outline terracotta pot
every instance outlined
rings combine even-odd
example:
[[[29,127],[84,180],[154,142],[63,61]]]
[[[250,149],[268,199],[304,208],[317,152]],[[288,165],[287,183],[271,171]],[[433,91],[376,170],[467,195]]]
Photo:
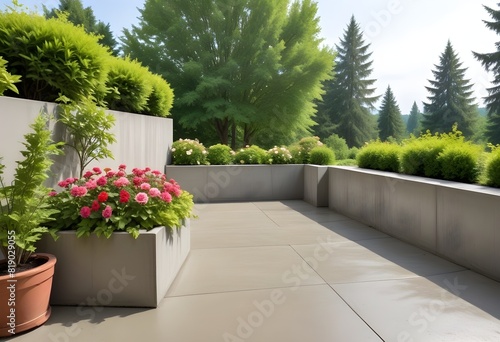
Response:
[[[51,310],[49,305],[49,301],[56,258],[50,254],[36,253],[32,257],[46,260],[46,262],[35,268],[17,273],[12,278],[8,275],[4,276],[0,276],[0,337],[10,336],[14,333],[17,334],[39,326],[45,323],[50,316]]]

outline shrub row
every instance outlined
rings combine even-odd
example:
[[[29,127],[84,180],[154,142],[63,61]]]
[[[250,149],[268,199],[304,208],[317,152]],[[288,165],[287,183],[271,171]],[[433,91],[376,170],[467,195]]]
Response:
[[[452,133],[431,135],[429,132],[418,137],[412,137],[402,142],[402,144],[376,141],[371,142],[361,149],[357,158],[359,167],[395,172],[400,172],[406,174],[447,180],[468,183],[474,183],[478,182],[482,167],[483,148],[469,141],[465,141],[461,133],[455,129]],[[500,154],[498,154],[499,165],[500,170]],[[489,165],[493,165],[491,161]]]
[[[83,27],[74,25],[63,18],[48,18],[32,13],[20,13],[10,9],[0,13],[0,54],[8,63],[6,70],[11,74],[21,76],[21,81],[17,86],[18,94],[11,88],[6,90],[5,95],[44,101],[55,102],[62,96],[73,102],[79,102],[89,98],[110,109],[160,116],[167,116],[173,103],[173,93],[168,83],[159,76],[152,73],[136,61],[112,56],[108,49],[99,44],[97,36],[87,34]]]
[[[219,144],[206,148],[198,140],[180,139],[173,143],[172,150],[173,164],[178,165],[207,165],[250,164],[299,164],[308,163],[320,165],[332,165],[335,161],[335,154],[330,148],[322,144],[318,137],[307,137],[294,144],[289,147],[284,146],[280,147],[275,146],[267,151],[255,145],[247,146],[236,151],[232,151],[230,147]]]

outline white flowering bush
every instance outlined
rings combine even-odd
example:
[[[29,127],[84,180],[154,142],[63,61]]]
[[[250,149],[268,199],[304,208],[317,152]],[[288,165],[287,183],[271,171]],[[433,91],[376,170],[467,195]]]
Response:
[[[198,140],[184,139],[179,139],[172,144],[172,157],[174,165],[207,165],[207,151],[205,147]]]
[[[293,157],[290,151],[289,151],[287,147],[279,147],[275,146],[275,147],[269,150],[268,151],[268,162],[271,164],[289,164],[293,162]]]
[[[234,156],[234,164],[269,164],[269,160],[267,151],[255,145],[247,146],[237,151]]]

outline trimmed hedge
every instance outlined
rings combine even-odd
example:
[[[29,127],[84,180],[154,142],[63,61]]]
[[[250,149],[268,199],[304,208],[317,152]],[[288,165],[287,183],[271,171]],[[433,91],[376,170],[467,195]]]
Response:
[[[174,93],[172,89],[168,83],[159,75],[150,73],[149,78],[150,83],[152,87],[152,90],[148,98],[146,106],[143,113],[148,115],[164,117],[168,116],[173,105],[174,97]]]
[[[335,154],[329,147],[325,146],[318,146],[314,148],[309,152],[309,162],[310,164],[319,165],[332,165],[335,161]]]
[[[399,156],[401,152],[401,146],[396,144],[386,142],[376,141],[365,145],[357,154],[357,162],[359,167],[392,172],[400,172],[400,167]]]
[[[419,176],[434,178],[442,178],[442,171],[441,160],[438,159],[439,154],[446,148],[447,141],[442,139],[438,136],[432,136],[426,135],[415,139],[411,139],[405,142],[403,148],[401,155],[401,165],[402,173]]]
[[[489,159],[487,163],[486,170],[487,184],[490,186],[496,187],[500,187],[500,148],[496,147],[491,153]]]
[[[107,60],[109,56],[109,51],[98,43],[98,37],[87,34],[82,27],[78,27],[63,19],[53,18],[47,19],[39,15],[8,11],[0,13],[0,50],[3,56],[9,63],[7,70],[12,74],[21,76],[22,80],[18,87],[19,93],[18,97],[13,91],[7,91],[5,95],[29,99],[54,102],[62,95],[76,102],[89,98],[94,99],[100,93],[105,92],[104,86],[107,75]]]
[[[209,164],[214,165],[227,165],[232,163],[233,157],[231,148],[226,145],[218,144],[209,147],[207,157]]]
[[[478,180],[479,172],[479,158],[481,154],[481,149],[479,146],[464,142],[449,145],[441,152],[437,159],[439,164],[441,165],[441,172],[443,179],[452,181],[468,183],[474,183]]]

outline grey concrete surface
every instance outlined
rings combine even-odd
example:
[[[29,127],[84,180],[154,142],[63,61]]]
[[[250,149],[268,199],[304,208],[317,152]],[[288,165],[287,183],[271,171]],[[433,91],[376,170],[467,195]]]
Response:
[[[199,218],[191,222],[191,253],[158,309],[53,307],[53,315],[44,326],[10,340],[18,342],[159,341],[191,342],[270,342],[321,342],[344,341],[355,342],[378,341],[398,342],[409,341],[441,342],[500,341],[500,283],[471,271],[325,208],[317,208],[301,200],[264,202],[196,204],[196,212]]]

